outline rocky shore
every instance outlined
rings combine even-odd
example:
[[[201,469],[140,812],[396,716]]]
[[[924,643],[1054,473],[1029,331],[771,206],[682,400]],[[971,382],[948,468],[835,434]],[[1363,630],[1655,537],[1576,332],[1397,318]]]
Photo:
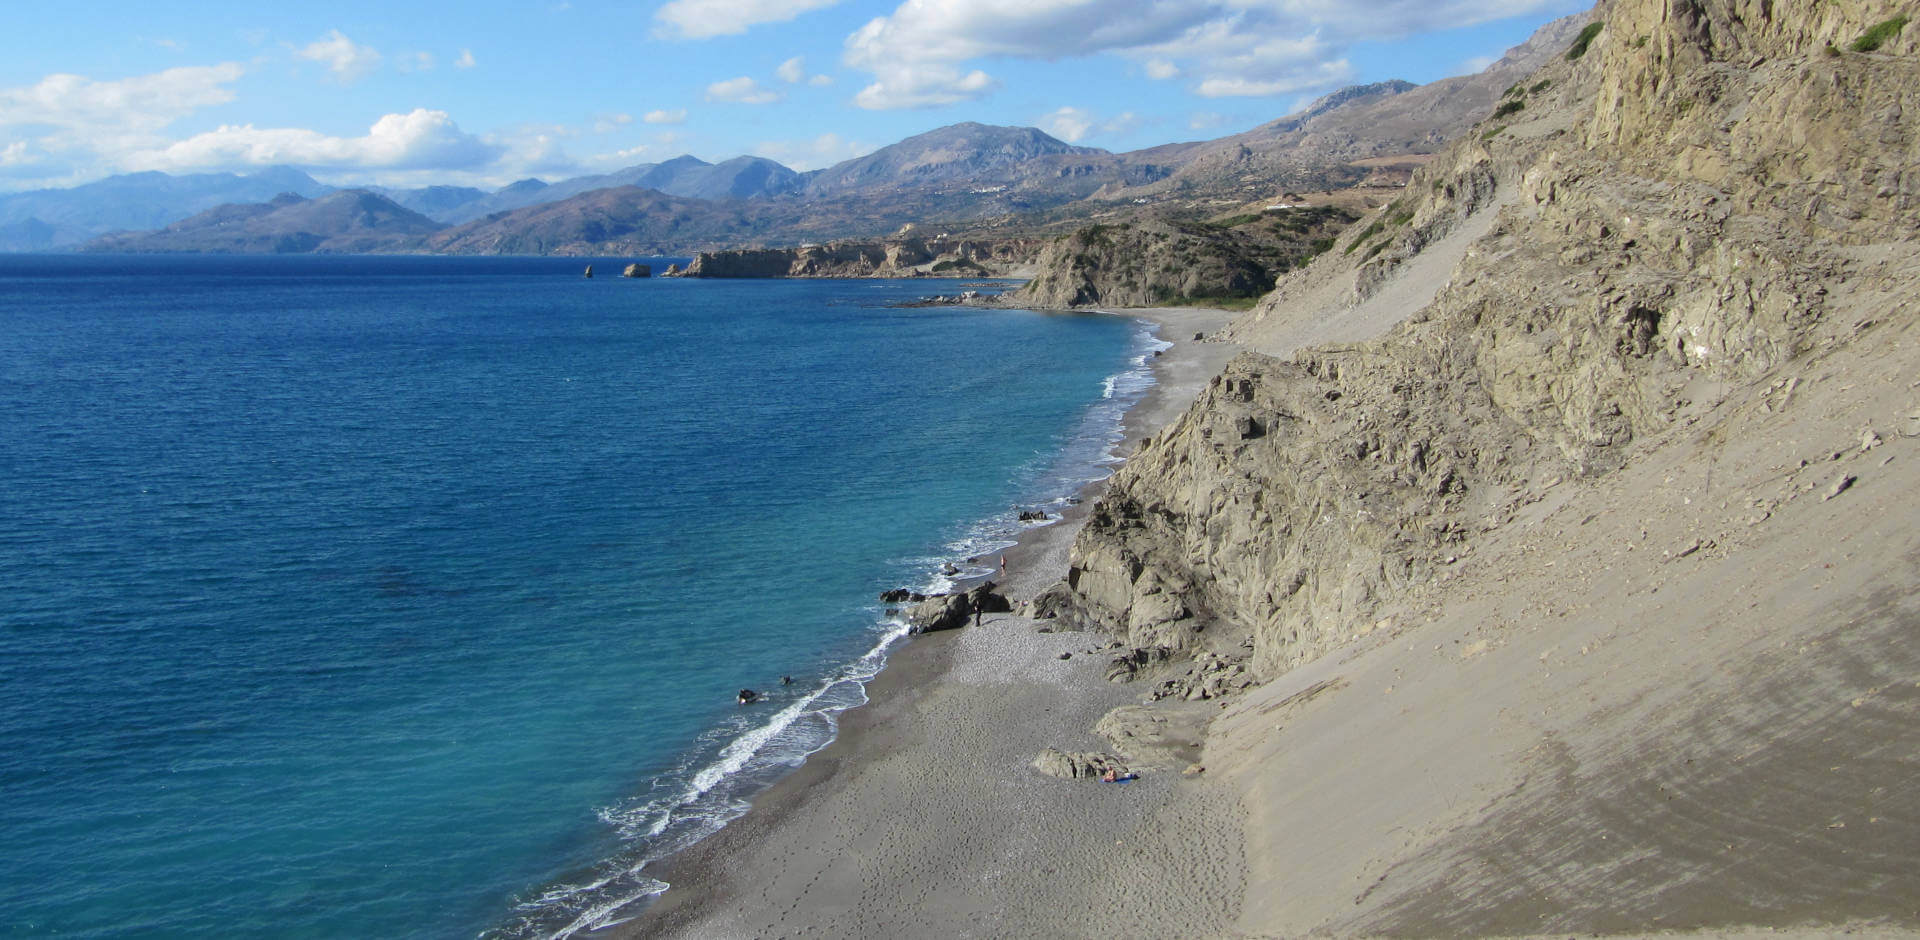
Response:
[[[1030,266],[1040,247],[1039,239],[1023,238],[988,239],[904,236],[880,241],[847,241],[790,248],[748,249],[701,252],[683,269],[670,269],[666,275],[693,278],[975,277],[1016,275]]]

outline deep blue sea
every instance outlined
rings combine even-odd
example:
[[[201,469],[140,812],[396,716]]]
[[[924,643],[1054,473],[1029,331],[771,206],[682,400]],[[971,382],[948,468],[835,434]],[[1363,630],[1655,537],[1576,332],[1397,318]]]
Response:
[[[583,280],[584,259],[0,256],[0,934],[30,936],[514,937],[560,935],[632,913],[621,904],[659,889],[642,865],[716,829],[769,779],[830,740],[835,711],[856,705],[900,628],[874,598],[890,586],[938,587],[940,566],[1004,546],[1023,507],[1055,505],[1106,471],[1121,412],[1145,389],[1152,338],[1140,323],[1116,317],[889,305],[959,288],[959,281],[624,281],[613,258]],[[740,687],[773,690],[769,704],[738,707]]]

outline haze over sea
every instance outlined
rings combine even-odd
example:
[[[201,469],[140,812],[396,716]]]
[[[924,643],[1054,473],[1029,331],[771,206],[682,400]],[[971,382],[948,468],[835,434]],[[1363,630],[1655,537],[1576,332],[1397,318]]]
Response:
[[[940,566],[1004,546],[1020,507],[1053,507],[1104,470],[1122,410],[1144,390],[1151,336],[1126,318],[887,305],[959,288],[948,281],[642,281],[578,276],[587,259],[0,256],[0,865],[0,917],[9,935],[544,936],[585,925],[658,886],[635,866],[720,825],[768,778],[829,740],[834,710],[856,704],[898,626],[874,600],[886,587],[938,585]],[[740,687],[773,690],[769,704],[737,707]]]

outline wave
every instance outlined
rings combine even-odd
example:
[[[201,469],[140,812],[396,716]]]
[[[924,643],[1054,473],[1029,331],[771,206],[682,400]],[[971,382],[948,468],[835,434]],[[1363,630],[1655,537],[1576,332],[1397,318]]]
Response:
[[[750,798],[834,741],[839,712],[867,703],[866,684],[884,668],[888,652],[909,632],[905,619],[874,606],[873,645],[864,655],[820,679],[777,711],[749,710],[702,735],[679,765],[651,781],[650,793],[598,812],[624,849],[576,881],[553,886],[515,905],[510,921],[481,934],[482,940],[565,939],[581,932],[609,928],[637,915],[647,900],[667,890],[669,884],[644,873],[647,866],[675,854],[716,833],[750,808]],[[1124,438],[1124,416],[1154,386],[1153,355],[1174,345],[1158,338],[1151,323],[1138,320],[1127,367],[1103,380],[1101,398],[1091,404],[1059,450],[1026,467],[1017,507],[959,525],[942,543],[938,554],[896,560],[893,564],[923,594],[950,592],[963,581],[992,576],[998,565],[981,562],[1012,546],[1025,529],[1052,524],[1086,487],[1107,478],[1122,460],[1114,451]],[[1047,509],[1048,520],[1022,522],[1019,506]]]

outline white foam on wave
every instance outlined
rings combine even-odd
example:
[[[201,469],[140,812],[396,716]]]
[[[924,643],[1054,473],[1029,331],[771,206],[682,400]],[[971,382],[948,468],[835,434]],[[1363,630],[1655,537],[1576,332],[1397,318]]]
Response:
[[[540,937],[563,940],[582,931],[599,930],[621,922],[620,914],[632,905],[665,891],[669,884],[641,873],[649,864],[704,839],[750,808],[741,790],[745,777],[780,766],[795,766],[831,743],[837,730],[836,714],[867,702],[864,685],[882,670],[888,650],[908,633],[904,620],[881,620],[877,640],[867,652],[761,722],[745,718],[701,735],[702,742],[727,741],[710,759],[693,758],[655,782],[666,782],[673,792],[635,805],[602,808],[597,816],[614,828],[621,841],[635,845],[637,853],[601,867],[590,880],[555,886],[515,907],[525,918],[497,935],[504,937]],[[818,723],[818,729],[802,729],[807,723]]]
[[[819,685],[761,721],[745,715],[701,736],[695,752],[679,767],[654,781],[671,792],[633,805],[603,808],[598,815],[638,852],[602,867],[595,877],[578,884],[557,886],[516,907],[527,915],[520,930],[510,928],[501,937],[541,936],[559,940],[622,923],[626,909],[669,888],[666,883],[642,874],[644,867],[707,837],[750,808],[743,790],[757,771],[797,765],[832,742],[837,731],[836,714],[866,702],[865,684],[881,671],[890,648],[908,634],[908,624],[900,618],[880,619],[876,642],[864,655],[820,681]],[[1125,461],[1114,453],[1123,438],[1124,415],[1154,384],[1151,356],[1174,345],[1156,337],[1152,325],[1141,321],[1127,367],[1102,381],[1102,397],[1089,408],[1065,447],[1048,466],[1033,468],[1032,499],[1025,504],[1065,509],[1087,485],[1111,475],[1111,466]],[[1021,523],[1012,509],[967,525],[942,547],[943,556],[903,559],[895,563],[927,573],[917,590],[930,595],[952,591],[961,580],[993,576],[998,565],[973,563],[972,558],[991,558],[1013,545],[1019,532],[1058,520]],[[808,735],[804,726],[817,722],[819,727]],[[950,563],[959,573],[943,573]]]

